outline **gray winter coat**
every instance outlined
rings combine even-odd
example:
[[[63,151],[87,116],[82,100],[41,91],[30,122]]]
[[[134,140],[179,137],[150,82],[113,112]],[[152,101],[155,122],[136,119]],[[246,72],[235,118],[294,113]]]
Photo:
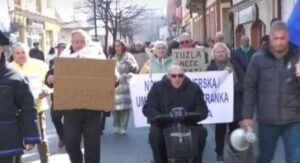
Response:
[[[253,57],[249,65],[244,82],[244,95],[243,118],[252,118],[255,111],[256,112],[259,123],[270,124],[285,124],[297,122],[300,122],[300,89],[299,78],[296,77],[295,72],[295,66],[299,61],[299,52],[295,47],[291,46],[289,51],[282,62],[276,59],[266,46]]]

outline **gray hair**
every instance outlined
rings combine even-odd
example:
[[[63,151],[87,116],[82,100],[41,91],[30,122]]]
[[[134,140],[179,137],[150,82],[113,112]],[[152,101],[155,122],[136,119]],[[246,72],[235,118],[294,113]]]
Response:
[[[189,33],[187,32],[183,33],[182,33],[179,38],[179,42],[180,41],[185,37],[191,39],[192,39]]]
[[[224,33],[222,31],[218,31],[215,35],[215,37],[224,37]]]
[[[222,43],[218,42],[220,43],[215,43],[215,44],[212,50],[214,56],[215,52],[215,50],[218,48],[223,48],[225,51],[229,59],[231,57],[230,54],[231,54],[230,50],[225,43]]]
[[[164,46],[168,49],[168,46],[166,42],[164,41],[156,41],[154,44],[154,49],[157,49],[159,45],[163,45]]]
[[[71,35],[72,38],[74,35],[79,35],[83,37],[87,44],[89,42],[90,38],[90,36],[86,33],[88,32],[84,32],[86,31],[80,29],[80,30],[73,31]]]
[[[29,57],[29,48],[26,44],[19,42],[18,43],[14,44],[12,48],[12,52],[14,53],[14,50],[17,48],[22,48]]]
[[[173,64],[168,68],[167,73],[169,76],[171,72],[176,69],[176,70],[180,70],[183,74],[184,72],[184,71],[183,67],[179,66],[181,65],[175,64]]]
[[[274,22],[273,22],[270,29],[270,34],[271,34],[280,30],[283,30],[288,31],[288,29],[286,23],[283,22],[279,20],[278,20]]]

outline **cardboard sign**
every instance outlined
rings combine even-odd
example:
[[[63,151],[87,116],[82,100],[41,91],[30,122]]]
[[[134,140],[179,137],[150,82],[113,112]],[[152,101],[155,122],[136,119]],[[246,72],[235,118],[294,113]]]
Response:
[[[66,110],[81,109],[101,111],[112,111],[114,107],[114,100],[115,78],[115,61],[111,60],[78,59],[66,58],[59,58],[55,60],[55,70],[54,77],[55,75],[54,93],[54,110]]]
[[[206,53],[203,47],[199,47],[201,48],[180,49],[176,49],[172,50],[172,54],[174,62],[174,63],[178,64],[183,67],[184,71],[187,72],[196,72],[205,71],[210,61],[210,59],[209,54]]]

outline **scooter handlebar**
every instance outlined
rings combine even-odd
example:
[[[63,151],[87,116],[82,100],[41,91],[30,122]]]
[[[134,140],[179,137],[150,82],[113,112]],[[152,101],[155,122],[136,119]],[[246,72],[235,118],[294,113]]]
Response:
[[[198,117],[202,115],[199,113],[188,113],[184,115],[179,117],[173,117],[169,115],[171,114],[164,114],[156,116],[152,118],[149,118],[149,122],[156,122],[160,121],[172,123],[173,121],[173,123],[176,122],[181,122],[187,119],[199,118]]]

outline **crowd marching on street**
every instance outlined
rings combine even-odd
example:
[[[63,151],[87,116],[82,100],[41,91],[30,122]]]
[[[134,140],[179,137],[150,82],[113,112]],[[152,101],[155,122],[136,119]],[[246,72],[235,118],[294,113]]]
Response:
[[[224,33],[220,31],[206,43],[201,43],[191,37],[189,33],[184,33],[177,39],[165,41],[159,40],[152,42],[137,42],[131,46],[120,40],[115,40],[107,49],[103,49],[101,43],[91,46],[93,42],[85,31],[81,30],[72,31],[71,42],[60,42],[49,50],[49,54],[44,54],[39,48],[39,42],[34,42],[32,50],[24,43],[9,44],[9,40],[0,32],[0,163],[20,163],[24,153],[37,147],[41,163],[49,163],[50,151],[46,131],[46,112],[50,112],[52,121],[56,131],[58,139],[57,148],[65,148],[71,163],[100,163],[101,136],[105,129],[105,123],[106,117],[113,116],[113,122],[114,134],[121,136],[129,136],[127,128],[133,108],[131,94],[134,88],[130,86],[131,80],[138,75],[153,76],[157,74],[164,74],[160,80],[153,83],[142,106],[141,116],[146,117],[149,128],[149,146],[152,151],[152,159],[144,162],[161,163],[175,163],[184,162],[184,156],[173,156],[169,153],[180,151],[181,154],[190,149],[175,149],[181,146],[173,142],[174,138],[166,136],[166,132],[173,132],[174,123],[188,127],[193,136],[192,148],[194,153],[185,163],[202,163],[205,156],[203,152],[209,135],[206,126],[201,123],[212,115],[207,95],[203,89],[189,77],[190,72],[185,66],[189,64],[193,66],[199,63],[201,67],[193,72],[204,72],[211,74],[223,71],[227,76],[232,75],[232,96],[224,96],[224,102],[232,97],[232,111],[219,116],[232,116],[230,122],[215,123],[214,134],[216,163],[226,163],[224,146],[229,146],[229,150],[239,163],[271,163],[274,157],[277,143],[281,137],[284,145],[286,163],[300,163],[300,53],[299,48],[289,40],[289,33],[287,25],[279,19],[275,19],[271,23],[269,35],[262,38],[259,49],[252,48],[248,36],[244,35],[239,38],[242,45],[236,48],[224,42]],[[113,60],[116,64],[114,72],[114,104],[113,111],[96,110],[93,108],[55,109],[54,104],[55,85],[58,81],[55,75],[56,68],[56,61],[62,58],[67,59]],[[236,145],[242,140],[229,140],[231,135],[240,128],[247,133],[251,131],[257,138],[258,155],[252,154],[252,148],[242,149],[249,153],[248,157],[240,157],[241,151]],[[203,51],[203,57],[192,62],[182,62],[174,59],[174,51],[190,51]],[[11,54],[5,54],[4,47],[11,47]],[[182,135],[180,141],[187,141]],[[82,93],[75,90],[76,95]],[[193,59],[192,55],[187,59]]]

